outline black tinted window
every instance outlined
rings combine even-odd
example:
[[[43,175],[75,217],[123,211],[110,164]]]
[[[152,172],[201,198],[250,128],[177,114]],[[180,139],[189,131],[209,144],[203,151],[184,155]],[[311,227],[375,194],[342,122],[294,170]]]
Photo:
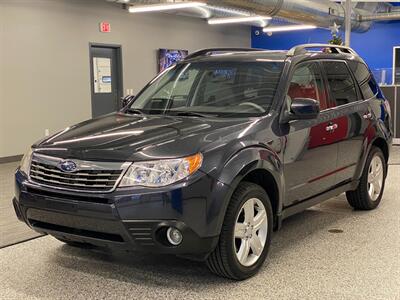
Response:
[[[358,62],[353,62],[350,62],[350,67],[352,70],[356,78],[361,89],[362,94],[364,99],[368,99],[373,97],[377,92],[377,86],[374,79],[373,79],[371,74],[365,64]]]
[[[327,62],[323,62],[323,63],[332,95],[336,103],[337,106],[357,101],[357,94],[355,85],[349,70],[344,62],[338,62],[331,61]]]

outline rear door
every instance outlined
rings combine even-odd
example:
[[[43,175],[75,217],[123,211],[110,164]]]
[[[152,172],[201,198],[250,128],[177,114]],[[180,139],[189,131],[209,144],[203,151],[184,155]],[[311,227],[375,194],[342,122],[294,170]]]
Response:
[[[334,173],[336,168],[338,147],[334,140],[332,139],[331,128],[332,121],[335,117],[335,112],[331,109],[319,62],[307,62],[302,63],[295,67],[288,90],[286,100],[286,108],[290,107],[291,99],[298,98],[309,98],[317,100],[320,105],[320,114],[316,119],[310,120],[294,120],[289,123],[289,132],[287,136],[284,154],[284,170],[286,194],[286,199],[285,206],[287,206],[306,199],[328,190],[334,185]]]
[[[334,142],[338,144],[338,155],[337,168],[335,176],[335,185],[341,184],[350,181],[355,174],[357,164],[360,160],[362,156],[364,139],[368,133],[368,129],[372,115],[367,102],[364,100],[358,85],[349,67],[348,62],[340,60],[331,60],[322,62],[325,72],[330,98],[334,106],[335,117],[332,122],[335,129],[331,134]]]

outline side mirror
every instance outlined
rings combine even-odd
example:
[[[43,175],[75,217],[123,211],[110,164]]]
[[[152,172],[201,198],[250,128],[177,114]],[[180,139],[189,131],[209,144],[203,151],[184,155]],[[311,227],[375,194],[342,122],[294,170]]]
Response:
[[[313,99],[307,98],[296,98],[292,100],[290,108],[290,112],[288,115],[289,121],[292,120],[315,119],[318,116],[320,111],[319,102]]]
[[[127,106],[135,97],[134,95],[128,95],[124,97],[121,97],[120,102],[121,108],[123,108]]]

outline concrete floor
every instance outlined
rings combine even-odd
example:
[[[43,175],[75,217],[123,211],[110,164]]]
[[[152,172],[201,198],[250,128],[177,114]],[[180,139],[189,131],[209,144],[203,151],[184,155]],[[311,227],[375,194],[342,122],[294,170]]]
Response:
[[[20,244],[0,249],[0,299],[79,299],[96,298],[175,299],[179,298],[192,299],[204,298],[211,299],[385,299],[400,299],[400,158],[400,148],[396,146],[383,199],[379,208],[369,212],[353,211],[348,205],[343,195],[316,206],[284,221],[282,229],[274,235],[269,258],[259,274],[245,282],[235,282],[217,277],[209,273],[203,264],[184,260],[171,256],[140,254],[108,253],[92,250],[84,250],[67,246],[48,236],[42,237]],[[341,229],[343,233],[329,233],[330,229]]]

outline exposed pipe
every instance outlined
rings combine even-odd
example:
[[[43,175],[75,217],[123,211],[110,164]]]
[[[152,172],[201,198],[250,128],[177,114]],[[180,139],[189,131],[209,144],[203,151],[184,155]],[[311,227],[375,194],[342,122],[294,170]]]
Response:
[[[344,8],[341,4],[327,0],[202,0],[210,5],[215,5],[227,7],[233,7],[244,10],[247,10],[260,15],[268,15],[282,18],[292,22],[311,24],[321,27],[327,28],[335,22],[340,25],[344,25],[344,20],[345,12]],[[354,8],[354,13],[351,20],[352,30],[362,32],[368,30],[370,25],[369,23],[362,23],[358,20],[357,15],[365,12]]]
[[[380,13],[369,15],[361,15],[359,16],[359,20],[360,22],[379,21],[385,21],[396,20],[400,20],[400,12],[393,12],[389,13]]]
[[[211,18],[259,15],[262,16],[273,16],[275,20],[280,19],[293,23],[309,24],[324,28],[329,28],[334,23],[341,25],[345,28],[345,9],[343,5],[334,1],[326,0],[194,0],[205,3],[209,6],[168,12],[177,15],[182,15],[207,19]],[[398,19],[398,12],[394,13],[386,14],[393,7],[388,7],[378,3],[363,3],[359,2],[352,8],[351,21],[351,31],[364,32],[370,29],[371,21],[378,20],[385,20]],[[136,0],[129,2],[136,5],[154,3],[168,3],[176,1],[186,1],[184,0]],[[378,11],[385,11],[385,14],[376,14]],[[253,24],[263,27],[267,24]],[[106,0],[109,1],[122,1],[120,0]]]

